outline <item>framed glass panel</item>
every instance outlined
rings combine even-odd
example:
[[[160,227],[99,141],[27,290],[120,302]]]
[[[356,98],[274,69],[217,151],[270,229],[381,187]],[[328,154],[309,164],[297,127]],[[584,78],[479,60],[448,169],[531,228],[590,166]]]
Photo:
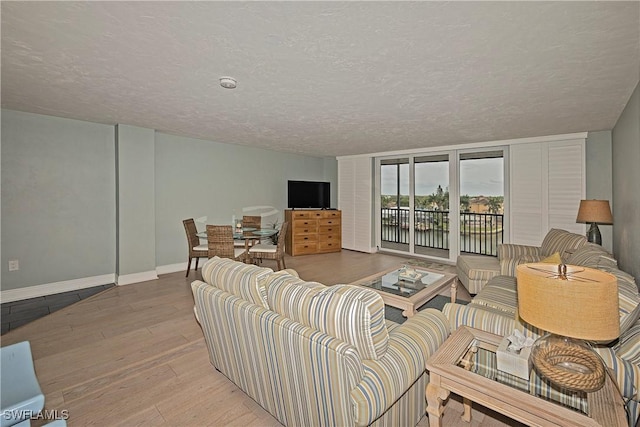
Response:
[[[380,201],[381,210],[380,214],[381,234],[381,247],[383,248],[409,252],[409,158],[399,158],[397,159],[387,159],[381,160],[380,167],[381,186]]]
[[[461,153],[459,170],[460,192],[460,252],[483,255],[497,256],[497,246],[503,242],[504,230],[504,156],[502,150],[490,151]]]
[[[438,155],[414,157],[414,168],[415,174],[414,185],[414,253],[448,259],[450,246],[449,225],[449,154],[440,154]]]

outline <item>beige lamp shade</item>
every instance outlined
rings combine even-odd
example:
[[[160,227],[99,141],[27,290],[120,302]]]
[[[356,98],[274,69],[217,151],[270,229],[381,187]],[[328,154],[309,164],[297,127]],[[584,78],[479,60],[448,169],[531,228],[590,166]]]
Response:
[[[590,223],[609,224],[613,224],[613,219],[608,200],[581,200],[576,221],[578,223]]]
[[[578,266],[535,263],[533,264],[522,264],[517,267],[518,312],[520,317],[529,324],[550,333],[583,340],[609,342],[620,335],[618,289],[616,276],[599,270]],[[566,268],[566,275],[559,270]]]

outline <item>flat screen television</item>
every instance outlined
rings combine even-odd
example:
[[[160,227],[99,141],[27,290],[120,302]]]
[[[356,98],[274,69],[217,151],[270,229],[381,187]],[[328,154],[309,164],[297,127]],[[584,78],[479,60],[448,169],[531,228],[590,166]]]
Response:
[[[300,209],[309,208],[322,209],[326,209],[330,208],[330,182],[302,181],[298,181],[288,180],[288,208],[293,209],[299,208]]]

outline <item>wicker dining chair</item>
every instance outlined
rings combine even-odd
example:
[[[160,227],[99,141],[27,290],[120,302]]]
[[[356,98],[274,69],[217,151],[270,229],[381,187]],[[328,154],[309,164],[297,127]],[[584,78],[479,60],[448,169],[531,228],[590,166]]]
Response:
[[[247,227],[259,229],[261,228],[261,216],[243,216],[242,223],[243,228]],[[234,247],[240,247],[245,248],[245,243],[244,239],[234,239]],[[255,242],[249,240],[249,247]]]
[[[286,267],[284,258],[285,248],[285,241],[288,222],[284,222],[281,227],[278,236],[277,245],[260,243],[253,246],[249,249],[249,255],[254,260],[260,260],[267,259],[276,260],[278,271]]]
[[[242,221],[242,226],[245,227],[249,227],[259,229],[261,228],[261,216],[248,216],[244,215]]]
[[[250,216],[244,215],[242,220],[242,224],[243,228],[254,228],[258,230],[262,228],[261,222],[262,220],[261,216]],[[257,243],[260,243],[260,239],[254,239],[249,242],[249,245],[252,246]]]
[[[233,231],[233,226],[229,225],[207,225],[208,257],[211,258],[215,256],[222,258],[227,258],[242,261],[246,258],[246,252],[244,247],[240,248],[234,246]]]
[[[195,258],[195,271],[197,271],[199,258],[208,258],[208,244],[200,244],[199,239],[197,236],[197,229],[193,218],[190,218],[183,220],[184,229],[186,233],[189,251],[188,262],[188,266],[185,277],[188,277],[190,270],[192,259]]]

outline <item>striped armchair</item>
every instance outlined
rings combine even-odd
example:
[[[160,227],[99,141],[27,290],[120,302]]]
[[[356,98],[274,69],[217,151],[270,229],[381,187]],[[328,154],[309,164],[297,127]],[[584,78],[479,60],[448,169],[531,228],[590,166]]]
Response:
[[[639,416],[640,364],[640,293],[633,277],[617,268],[617,261],[599,245],[583,242],[576,248],[564,252],[563,260],[568,264],[600,269],[616,276],[618,280],[621,337],[612,343],[594,346],[606,364],[614,373],[619,387],[627,403],[630,426],[635,426]],[[517,289],[515,277],[508,275],[499,275],[492,278],[467,306],[449,303],[444,306],[443,313],[448,317],[453,330],[465,325],[503,336],[510,335],[516,328],[528,336],[539,337],[543,332],[527,324],[517,316]],[[544,380],[534,375],[529,387],[541,395],[553,395],[567,405],[579,408],[584,407],[584,402],[574,396],[567,396]],[[532,254],[519,253],[523,256],[531,256]],[[553,252],[559,252],[558,247]]]
[[[416,425],[426,412],[425,389],[428,379],[424,363],[449,335],[448,320],[437,310],[424,310],[401,325],[389,325],[384,316],[384,305],[378,294],[366,288],[344,285],[327,287],[319,283],[302,281],[292,270],[275,272],[270,269],[212,257],[202,268],[203,281],[192,282],[196,314],[201,324],[212,364],[285,426],[317,426]]]

